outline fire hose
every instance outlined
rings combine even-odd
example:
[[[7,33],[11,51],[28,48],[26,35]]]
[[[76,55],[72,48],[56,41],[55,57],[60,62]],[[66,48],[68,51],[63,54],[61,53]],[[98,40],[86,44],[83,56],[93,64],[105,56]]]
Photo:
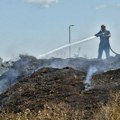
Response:
[[[109,42],[109,47],[112,52],[117,55],[120,55],[120,54],[119,54],[113,50]]]
[[[113,50],[109,42],[109,48],[111,51],[112,52],[116,55],[120,55],[120,54],[119,54]],[[104,33],[100,34],[99,33],[99,37],[101,35],[104,35]],[[96,34],[95,36],[97,37]]]

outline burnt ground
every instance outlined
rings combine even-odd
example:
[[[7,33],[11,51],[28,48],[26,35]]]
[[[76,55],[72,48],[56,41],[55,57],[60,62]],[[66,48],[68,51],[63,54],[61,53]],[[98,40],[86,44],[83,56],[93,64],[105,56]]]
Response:
[[[110,97],[110,93],[114,91],[116,92],[120,90],[120,69],[107,72],[95,75],[92,78],[92,87],[88,90],[86,91],[84,86],[84,82],[86,75],[86,73],[78,71],[68,67],[62,69],[50,68],[43,68],[33,73],[33,74],[22,79],[12,87],[0,96],[0,102],[1,110],[6,110],[15,112],[19,112],[24,110],[28,108],[32,111],[37,111],[41,109],[44,109],[44,104],[49,102],[56,103],[64,102],[68,104],[75,109],[84,110],[86,115],[85,119],[91,120],[90,119],[91,114],[92,116],[92,111],[97,109],[101,103],[105,104],[109,101]]]

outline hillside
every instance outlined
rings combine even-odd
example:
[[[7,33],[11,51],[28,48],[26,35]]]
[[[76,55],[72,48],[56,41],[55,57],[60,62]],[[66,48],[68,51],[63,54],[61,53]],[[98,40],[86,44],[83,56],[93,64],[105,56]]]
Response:
[[[23,78],[17,83],[12,87],[8,89],[5,93],[1,94],[0,99],[0,104],[2,112],[4,110],[16,112],[20,112],[25,110],[28,108],[32,111],[36,111],[43,110],[45,106],[43,106],[47,103],[52,103],[56,104],[63,103],[70,105],[72,108],[80,111],[84,111],[84,119],[90,120],[94,111],[98,110],[99,107],[101,103],[105,105],[106,104],[107,104],[110,99],[110,96],[111,92],[118,92],[120,89],[120,69],[116,70],[114,70],[99,74],[95,74],[92,78],[92,81],[91,88],[87,90],[85,90],[84,80],[86,79],[86,74],[85,72],[81,72],[68,67],[62,69],[52,68],[43,68],[26,77]]]

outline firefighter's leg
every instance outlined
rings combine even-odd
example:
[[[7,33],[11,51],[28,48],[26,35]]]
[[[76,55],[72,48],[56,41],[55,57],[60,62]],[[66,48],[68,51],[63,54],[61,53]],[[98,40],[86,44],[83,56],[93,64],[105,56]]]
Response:
[[[98,59],[102,59],[103,49],[103,48],[99,46],[98,53]]]
[[[109,58],[110,56],[110,51],[109,47],[106,47],[105,51],[106,55],[106,58]]]

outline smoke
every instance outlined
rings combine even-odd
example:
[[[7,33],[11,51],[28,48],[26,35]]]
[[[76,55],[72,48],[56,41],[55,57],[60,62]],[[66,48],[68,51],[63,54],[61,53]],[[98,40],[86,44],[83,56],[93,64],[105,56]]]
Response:
[[[4,78],[0,80],[0,94],[5,91],[8,89],[6,88],[9,88],[13,85],[15,81],[18,77],[19,76],[19,72],[16,70],[11,68],[7,73],[8,74],[6,74],[2,77]]]
[[[88,70],[86,78],[84,82],[85,86],[85,90],[88,90],[91,86],[91,81],[92,75],[96,73],[98,71],[96,67],[94,66],[90,66]]]
[[[13,65],[9,68],[10,69],[1,76],[0,77],[0,94],[7,90],[9,88],[13,86],[17,81],[18,80],[23,77],[28,75],[32,74],[33,71],[39,67],[36,62],[35,66],[33,65],[35,60],[34,60],[35,58],[34,57],[21,55],[20,58],[20,59],[13,63]],[[31,62],[32,59],[32,64]]]
[[[52,4],[54,4],[58,2],[58,0],[24,0],[28,3],[33,4],[45,7],[45,8],[49,8]]]
[[[89,89],[92,85],[91,83],[92,75],[98,73],[96,74],[106,72],[110,70],[120,69],[120,55],[115,56],[117,57],[111,57],[110,59],[104,60],[92,59],[80,58],[82,57],[77,58],[73,58],[63,59],[59,58],[43,59],[36,59],[36,58],[32,56],[20,55],[20,59],[19,59],[16,61],[12,62],[12,64],[6,72],[0,76],[0,94],[7,90],[10,87],[14,85],[17,81],[26,76],[30,75],[40,69],[44,67],[61,68],[63,68],[69,66],[76,70],[82,71],[86,73],[87,73],[85,80],[84,79],[85,90],[89,90]]]

